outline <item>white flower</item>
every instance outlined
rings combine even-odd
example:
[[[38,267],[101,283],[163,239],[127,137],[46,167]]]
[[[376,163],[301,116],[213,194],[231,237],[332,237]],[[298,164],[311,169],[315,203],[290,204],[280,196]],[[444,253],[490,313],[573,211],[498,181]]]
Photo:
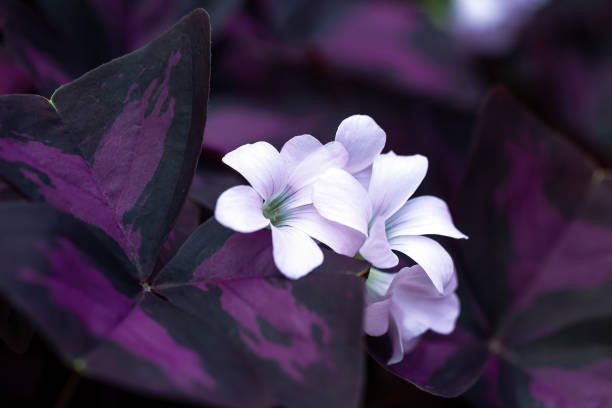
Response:
[[[428,161],[423,155],[399,156],[391,152],[377,156],[372,166],[370,179],[366,189],[353,177],[345,171],[337,168],[326,171],[315,184],[313,191],[313,202],[315,207],[323,217],[361,232],[367,237],[359,251],[361,255],[375,267],[384,269],[396,266],[399,260],[393,249],[402,252],[423,267],[437,289],[442,292],[445,283],[454,276],[454,267],[451,257],[442,246],[435,241],[422,235],[441,235],[457,238],[468,238],[454,226],[446,203],[437,197],[425,196],[409,199],[422,181],[427,171]]]
[[[459,299],[454,293],[457,284],[454,278],[446,283],[441,293],[435,288],[425,272],[419,265],[408,268],[403,268],[397,273],[387,273],[371,268],[366,284],[367,292],[367,303],[364,319],[365,332],[372,336],[380,336],[389,332],[394,350],[387,364],[394,364],[400,362],[405,354],[415,346],[420,336],[428,330],[434,331],[441,334],[448,334],[453,331],[460,310]]]
[[[525,25],[535,12],[546,4],[549,0],[454,0],[451,9],[451,21],[453,30],[463,41],[468,46],[482,52],[496,53],[506,51],[513,43],[521,28]]]
[[[363,240],[363,235],[342,225],[321,217],[312,205],[312,185],[319,175],[331,168],[340,168],[348,164],[349,158],[345,148],[339,143],[333,142],[323,146],[310,135],[295,136],[286,143],[280,153],[272,146],[265,142],[244,145],[225,155],[223,161],[242,175],[251,184],[231,188],[221,194],[216,205],[215,216],[219,223],[236,231],[247,233],[270,227],[272,234],[274,260],[280,271],[289,278],[296,279],[305,275],[322,263],[323,253],[313,238],[327,245],[340,254],[354,256]]]

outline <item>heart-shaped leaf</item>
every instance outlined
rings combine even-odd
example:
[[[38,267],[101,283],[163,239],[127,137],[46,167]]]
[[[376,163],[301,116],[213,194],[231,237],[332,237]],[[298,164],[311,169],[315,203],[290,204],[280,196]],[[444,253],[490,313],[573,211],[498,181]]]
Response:
[[[0,97],[0,170],[4,176],[34,199],[45,201],[100,229],[117,241],[137,268],[134,272],[142,280],[147,278],[156,262],[158,252],[174,223],[188,190],[199,155],[205,121],[210,61],[208,16],[202,11],[195,11],[160,38],[142,49],[106,64],[57,90],[50,101],[38,96],[12,95]]]
[[[463,268],[459,270],[463,285],[461,326],[447,340],[435,335],[425,339],[418,348],[401,363],[390,367],[396,373],[439,395],[452,396],[461,393],[476,381],[486,367],[488,383],[496,388],[498,401],[503,407],[560,407],[609,406],[612,402],[612,389],[609,385],[612,374],[612,297],[612,216],[609,207],[612,197],[612,176],[568,142],[539,122],[502,91],[497,91],[488,100],[478,128],[477,143],[461,194],[457,222],[471,238],[463,244]]]
[[[2,256],[11,258],[4,265],[0,289],[25,311],[42,332],[58,349],[65,360],[80,372],[150,393],[195,401],[233,406],[267,407],[278,404],[297,407],[326,406],[354,407],[359,403],[363,361],[361,347],[362,281],[353,274],[366,267],[363,263],[328,253],[325,264],[306,278],[289,282],[274,268],[270,233],[266,231],[250,234],[235,234],[211,220],[203,225],[190,237],[174,259],[165,266],[151,285],[141,285],[128,270],[134,267],[116,242],[91,233],[88,225],[41,204],[3,204],[0,208],[0,237]]]

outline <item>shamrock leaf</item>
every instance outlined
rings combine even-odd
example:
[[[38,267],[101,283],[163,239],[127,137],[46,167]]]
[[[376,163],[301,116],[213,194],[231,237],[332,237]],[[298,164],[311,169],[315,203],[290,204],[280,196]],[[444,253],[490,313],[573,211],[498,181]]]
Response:
[[[461,193],[457,221],[471,238],[462,245],[463,267],[459,270],[462,305],[460,326],[448,339],[431,334],[403,361],[389,369],[429,391],[444,396],[456,396],[474,384],[486,368],[486,377],[476,389],[484,398],[479,402],[511,407],[608,406],[612,401],[612,393],[609,384],[612,373],[612,327],[609,323],[612,316],[612,219],[608,208],[612,193],[612,177],[592,160],[521,108],[514,100],[501,90],[491,95],[482,114],[477,134],[477,142]]]
[[[184,201],[200,154],[208,91],[210,45],[208,15],[197,9],[156,41],[138,51],[104,65],[56,91],[50,101],[38,96],[15,95],[0,97],[0,173],[32,199],[47,204],[7,203],[0,208],[0,248],[10,260],[3,266],[0,291],[25,313],[72,367],[82,373],[149,393],[198,402],[236,406],[268,406],[278,404],[296,406],[358,406],[362,373],[361,326],[363,282],[351,275],[365,268],[361,262],[329,254],[327,262],[308,279],[289,283],[274,267],[269,234],[234,234],[211,221],[199,227],[175,253],[198,217]]]
[[[208,17],[203,11],[195,11],[163,36],[142,49],[104,65],[57,90],[50,101],[38,96],[24,95],[0,96],[0,170],[5,177],[33,199],[46,202],[98,228],[118,242],[136,267],[133,272],[142,280],[148,276],[156,261],[156,255],[173,225],[187,193],[199,155],[206,113],[210,59]]]
[[[362,283],[359,278],[347,275],[364,268],[363,263],[328,253],[326,263],[305,280],[287,281],[274,267],[269,233],[235,234],[211,220],[199,227],[150,285],[141,285],[129,270],[135,268],[116,242],[91,231],[90,226],[41,204],[9,204],[0,207],[2,253],[11,258],[4,266],[0,289],[17,304],[55,346],[65,360],[80,372],[149,393],[202,402],[236,406],[270,406],[276,404],[295,406],[358,406],[362,370],[361,333]]]

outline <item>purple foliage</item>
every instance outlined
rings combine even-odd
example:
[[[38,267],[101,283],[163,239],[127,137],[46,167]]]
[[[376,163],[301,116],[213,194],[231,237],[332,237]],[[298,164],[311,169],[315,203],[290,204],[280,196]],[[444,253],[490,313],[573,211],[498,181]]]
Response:
[[[609,291],[612,286],[612,220],[606,207],[612,194],[612,184],[608,173],[568,142],[539,122],[501,90],[491,94],[481,115],[474,153],[462,188],[457,221],[471,238],[462,247],[462,266],[459,273],[462,302],[462,313],[457,331],[446,339],[434,334],[420,343],[414,354],[390,369],[431,392],[446,396],[454,396],[465,391],[485,373],[473,393],[482,403],[522,407],[540,405],[548,407],[605,406],[612,400],[609,383],[612,372],[612,355],[609,343],[611,328],[608,321],[612,313]]]
[[[278,404],[297,406],[358,406],[360,395],[362,363],[361,339],[362,281],[352,275],[366,268],[360,261],[332,258],[308,279],[288,283],[273,265],[270,237],[262,234],[234,235],[211,220],[191,234],[199,222],[198,210],[184,202],[199,158],[209,89],[210,47],[208,14],[197,9],[157,40],[135,52],[98,68],[57,90],[50,101],[40,96],[11,95],[0,98],[0,173],[32,200],[45,202],[62,213],[41,204],[4,204],[0,210],[2,251],[12,259],[4,265],[0,290],[32,320],[38,329],[57,348],[64,360],[78,372],[143,391],[177,399],[234,406],[268,406]]]

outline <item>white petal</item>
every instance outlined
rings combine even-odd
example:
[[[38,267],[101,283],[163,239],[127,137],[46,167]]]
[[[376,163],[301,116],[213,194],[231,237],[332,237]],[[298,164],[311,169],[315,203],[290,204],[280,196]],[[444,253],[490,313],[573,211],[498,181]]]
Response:
[[[269,225],[269,220],[263,216],[262,207],[262,198],[254,189],[249,186],[235,186],[225,191],[219,197],[215,209],[215,217],[218,222],[224,226],[239,232],[248,233],[256,231],[264,228]]]
[[[358,172],[371,165],[375,157],[383,150],[386,140],[386,133],[376,123],[371,117],[364,115],[353,115],[343,120],[339,126],[336,135],[335,140],[343,144],[349,154],[349,160],[345,168],[351,174]]]
[[[372,174],[368,190],[372,205],[374,215],[381,215],[387,218],[400,209],[415,191],[421,183],[426,174],[428,166],[427,158],[421,155],[403,156],[387,153],[377,157],[373,163]]]
[[[340,143],[332,142],[317,149],[302,160],[293,171],[289,177],[288,183],[294,190],[298,190],[312,183],[322,174],[328,169],[337,168],[342,168],[348,160],[348,153]]]
[[[322,146],[322,145],[317,139],[310,135],[306,134],[305,135],[295,136],[285,143],[280,152],[280,155],[284,158],[287,165],[287,171],[290,172],[310,154]]]
[[[406,346],[414,344],[414,340],[420,336],[428,330],[428,326],[414,318],[412,312],[409,308],[405,308],[402,304],[397,302],[396,299],[392,299],[390,309],[391,315],[397,325],[404,351],[404,354],[408,352],[410,347]]]
[[[291,279],[298,279],[304,276],[323,263],[323,253],[316,243],[305,233],[295,228],[288,226],[284,226],[280,228],[271,225],[273,245],[273,252],[275,263],[279,270],[287,277]]]
[[[392,248],[387,240],[385,229],[385,222],[384,218],[379,216],[374,221],[370,229],[369,235],[366,239],[359,251],[362,257],[371,263],[375,267],[384,269],[393,267],[397,265],[399,261],[398,257],[392,252]]]
[[[436,289],[440,293],[444,293],[446,287],[452,280],[455,273],[453,261],[447,251],[437,242],[429,238],[421,236],[398,236],[391,239],[390,244],[392,249],[399,251],[410,257],[423,268],[431,280]]]
[[[389,273],[378,270],[375,268],[370,268],[366,282],[366,287],[369,297],[370,298],[378,300],[386,296],[389,289],[397,273]]]
[[[391,317],[389,327],[389,333],[392,345],[392,354],[387,363],[389,365],[395,364],[401,362],[404,356],[404,350],[403,343],[401,335],[401,331],[398,323],[392,315]]]
[[[396,307],[404,311],[406,318],[439,333],[446,334],[450,333],[454,328],[460,309],[458,297],[453,293],[441,294],[437,291],[421,266],[417,265],[410,268],[402,268],[392,284],[392,300]]]
[[[387,226],[389,236],[404,235],[426,235],[431,234],[447,236],[459,239],[467,239],[467,236],[458,230],[454,225],[447,205],[442,199],[432,196],[422,196],[408,200],[407,203],[388,219]]]
[[[368,233],[368,225],[371,215],[371,207],[367,193],[358,181],[345,171],[338,169],[331,169],[324,173],[314,185],[312,195],[313,203],[318,212],[324,217],[328,219],[359,231],[366,236]]]
[[[353,257],[359,249],[365,238],[361,232],[329,220],[321,216],[312,205],[307,205],[294,210],[292,217],[287,223],[292,226],[304,232],[313,238],[325,244],[338,253],[346,256]]]
[[[371,336],[380,336],[385,334],[389,330],[390,299],[387,299],[379,301],[373,302],[366,307],[364,315],[364,331]]]
[[[360,183],[366,190],[368,190],[372,173],[372,167],[371,165],[356,173],[352,174]]]
[[[239,172],[265,200],[272,195],[282,190],[286,186],[287,174],[284,162],[279,153],[273,146],[265,142],[258,142],[253,144],[246,144],[226,154],[223,158],[223,162]]]

